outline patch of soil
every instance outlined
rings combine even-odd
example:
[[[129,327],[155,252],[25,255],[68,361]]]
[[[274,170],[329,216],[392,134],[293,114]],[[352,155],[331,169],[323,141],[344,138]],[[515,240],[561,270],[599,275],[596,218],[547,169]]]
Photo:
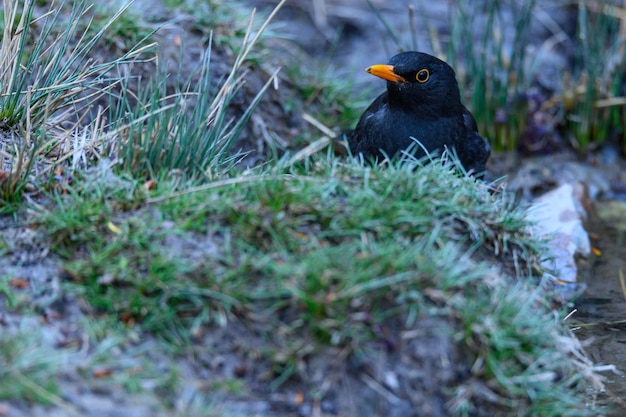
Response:
[[[388,339],[373,343],[364,349],[363,355],[348,355],[342,350],[329,347],[303,355],[297,366],[297,373],[276,390],[271,387],[280,375],[273,372],[268,363],[259,362],[260,352],[274,349],[269,335],[261,336],[262,322],[246,325],[242,322],[230,322],[227,329],[208,329],[197,345],[198,353],[191,365],[196,379],[210,385],[212,381],[231,378],[245,381],[245,395],[227,395],[219,399],[223,412],[243,407],[243,402],[263,413],[275,416],[358,415],[421,416],[448,416],[447,404],[449,399],[445,389],[459,388],[459,380],[467,380],[468,373],[452,338],[453,331],[445,319],[428,318],[420,321],[410,329],[402,330],[402,326],[392,329],[385,329]],[[486,411],[482,415],[493,415]],[[276,349],[275,355],[282,354]]]
[[[587,289],[575,303],[576,311],[571,320],[582,323],[575,333],[579,339],[586,342],[586,350],[593,362],[599,365],[615,366],[615,371],[604,372],[605,377],[606,393],[598,398],[599,404],[610,407],[610,411],[607,415],[613,417],[623,416],[626,409],[626,340],[626,259],[626,230],[622,221],[626,216],[626,205],[620,202],[619,208],[613,211],[611,216],[596,218],[589,226],[593,239],[593,244],[600,252],[590,262],[589,267],[581,277],[582,282],[587,283]],[[598,206],[608,205],[606,202],[597,202]]]

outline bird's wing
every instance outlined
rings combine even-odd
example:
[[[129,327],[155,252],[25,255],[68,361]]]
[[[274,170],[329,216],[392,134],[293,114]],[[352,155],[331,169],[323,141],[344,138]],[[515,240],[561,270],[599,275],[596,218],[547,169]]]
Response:
[[[491,149],[488,141],[479,134],[476,121],[468,109],[463,107],[463,118],[466,131],[466,136],[461,149],[461,161],[467,172],[472,172],[477,178],[482,178],[486,169],[486,163],[491,153]]]
[[[381,109],[387,105],[388,99],[388,94],[385,92],[379,95],[366,109],[361,117],[361,121],[365,120],[365,119],[381,110]]]
[[[379,95],[367,108],[363,113],[355,128],[348,137],[348,143],[351,150],[354,154],[364,151],[365,142],[369,143],[368,138],[373,136],[372,127],[376,125],[375,120],[381,117],[388,102],[388,96],[386,92]]]
[[[467,130],[471,132],[478,132],[478,129],[477,124],[473,116],[468,109],[464,106],[463,107],[463,113],[464,123]]]
[[[459,156],[464,167],[467,172],[470,172],[477,177],[482,177],[486,169],[486,164],[491,152],[490,146],[487,140],[486,140],[476,132],[468,132],[464,143],[459,153]]]

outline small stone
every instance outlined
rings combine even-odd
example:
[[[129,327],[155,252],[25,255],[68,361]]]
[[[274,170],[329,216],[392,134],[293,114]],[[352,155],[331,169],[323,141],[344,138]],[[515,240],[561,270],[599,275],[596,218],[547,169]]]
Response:
[[[549,239],[549,251],[546,259],[542,261],[542,265],[548,269],[547,276],[553,279],[572,283],[576,282],[578,269],[575,258],[577,256],[587,257],[592,252],[588,234],[583,226],[583,222],[588,216],[585,206],[587,206],[585,186],[581,183],[576,182],[561,185],[561,186],[535,199],[531,208],[527,214],[527,219],[534,223],[529,232],[540,239]]]

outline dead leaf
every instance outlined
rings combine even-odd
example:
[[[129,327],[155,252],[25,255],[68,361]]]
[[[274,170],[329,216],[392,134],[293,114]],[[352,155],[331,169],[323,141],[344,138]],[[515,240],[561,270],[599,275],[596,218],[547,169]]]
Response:
[[[113,374],[113,370],[109,368],[98,368],[100,369],[96,369],[92,370],[92,376],[96,378],[102,378],[111,376]]]
[[[30,285],[28,280],[21,278],[12,278],[9,282],[10,286],[17,289],[24,289],[29,287]]]
[[[157,181],[153,179],[146,181],[142,186],[145,190],[150,191],[155,189],[157,185]]]
[[[110,221],[107,224],[108,229],[112,232],[116,234],[119,234],[123,231],[119,227]]]
[[[300,391],[298,391],[295,395],[294,401],[296,405],[300,405],[303,404],[304,400],[304,394]]]

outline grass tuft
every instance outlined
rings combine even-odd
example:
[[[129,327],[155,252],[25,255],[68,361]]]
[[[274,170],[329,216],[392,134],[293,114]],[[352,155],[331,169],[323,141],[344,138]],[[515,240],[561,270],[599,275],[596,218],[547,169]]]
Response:
[[[5,2],[5,21],[0,53],[3,58],[0,64],[0,148],[0,202],[10,206],[19,202],[31,176],[44,166],[55,162],[42,163],[48,155],[54,157],[62,146],[58,129],[62,122],[82,120],[90,110],[91,105],[120,81],[114,77],[108,78],[107,73],[120,66],[137,60],[150,45],[137,44],[120,57],[108,62],[95,62],[90,56],[103,38],[107,30],[122,14],[128,6],[123,7],[94,34],[89,34],[89,24],[81,33],[78,26],[89,9],[84,2],[74,2],[66,24],[62,17],[62,5],[56,9],[54,3],[48,12],[35,19],[35,2],[28,0],[21,2],[13,0]],[[30,32],[35,30],[35,22],[40,29],[32,38]]]
[[[526,0],[520,3],[511,3],[510,14],[515,17],[515,28],[511,36],[503,17],[503,7],[499,1],[490,1],[483,9],[477,8],[468,1],[461,1],[458,8],[451,9],[450,16],[451,38],[447,50],[448,61],[452,63],[458,71],[460,84],[469,87],[465,92],[469,97],[469,106],[473,112],[481,132],[493,142],[495,150],[516,150],[519,139],[523,134],[528,110],[527,105],[519,98],[529,89],[531,80],[525,71],[526,47],[529,41],[531,21],[535,7],[535,0]],[[480,39],[476,43],[475,29],[484,24]],[[508,40],[507,35],[513,38]]]
[[[6,330],[0,335],[0,372],[0,399],[7,400],[19,398],[46,404],[66,405],[58,395],[59,390],[57,376],[67,364],[67,355],[62,352],[51,353],[49,347],[44,341],[41,333],[32,329],[22,329],[18,333],[8,334]]]
[[[575,68],[571,74],[565,74],[563,85],[563,106],[566,112],[566,126],[571,133],[574,147],[582,153],[591,148],[595,148],[605,142],[617,139],[622,142],[622,147],[626,152],[626,131],[622,122],[626,116],[626,91],[623,87],[624,83],[624,75],[621,69],[626,59],[625,45],[626,41],[626,22],[623,11],[602,3],[579,2],[578,7],[577,32],[578,45]]]
[[[474,377],[485,378],[490,381],[485,388],[497,399],[496,403],[504,410],[515,410],[515,415],[558,416],[566,415],[577,416],[586,415],[576,393],[586,385],[582,371],[591,367],[586,361],[566,360],[582,349],[572,337],[566,338],[559,315],[551,312],[545,304],[545,295],[539,290],[530,290],[519,285],[506,288],[491,288],[489,294],[477,294],[464,300],[458,305],[458,313],[466,327],[463,336],[467,345],[472,346],[475,360],[471,370]],[[455,408],[460,412],[463,408],[463,397],[471,387],[463,384],[456,391]]]
[[[116,121],[104,139],[119,144],[119,148],[112,152],[119,155],[122,169],[137,176],[152,178],[162,172],[179,171],[196,178],[211,178],[232,168],[244,155],[231,153],[232,147],[268,88],[274,83],[279,70],[272,74],[241,114],[236,117],[230,114],[229,110],[234,99],[245,80],[247,73],[246,63],[249,56],[270,21],[284,2],[281,2],[257,31],[253,34],[254,12],[252,15],[239,52],[229,73],[219,85],[212,79],[211,54],[213,42],[209,41],[209,46],[198,69],[198,74],[190,77],[182,91],[169,96],[166,89],[166,80],[171,75],[162,73],[143,90],[148,93],[140,95],[136,105],[131,105],[133,97],[123,95],[112,107],[111,119]]]
[[[228,326],[233,317],[253,323],[261,320],[274,349],[259,353],[276,366],[275,390],[298,371],[299,361],[327,345],[349,354],[365,355],[372,343],[383,343],[379,329],[391,320],[399,320],[409,327],[423,316],[453,317],[457,340],[475,364],[474,377],[486,379],[494,396],[486,402],[506,410],[524,409],[543,415],[559,415],[570,404],[578,404],[571,384],[578,369],[557,346],[565,331],[539,297],[522,285],[511,289],[509,282],[473,259],[478,256],[526,259],[528,268],[518,268],[520,278],[529,277],[540,246],[524,233],[524,214],[504,195],[492,195],[484,184],[455,174],[452,167],[433,163],[416,171],[410,163],[392,165],[385,168],[346,164],[313,158],[306,167],[277,168],[271,173],[261,173],[185,188],[173,192],[171,183],[164,182],[147,196],[136,193],[136,183],[121,181],[119,191],[108,190],[106,199],[97,189],[114,182],[104,174],[76,182],[69,195],[56,197],[58,210],[67,216],[50,213],[41,219],[55,241],[55,251],[68,257],[66,267],[73,281],[69,288],[82,294],[96,313],[165,337],[181,347],[209,323]],[[463,407],[475,407],[485,399],[460,388],[451,400],[460,414]]]

